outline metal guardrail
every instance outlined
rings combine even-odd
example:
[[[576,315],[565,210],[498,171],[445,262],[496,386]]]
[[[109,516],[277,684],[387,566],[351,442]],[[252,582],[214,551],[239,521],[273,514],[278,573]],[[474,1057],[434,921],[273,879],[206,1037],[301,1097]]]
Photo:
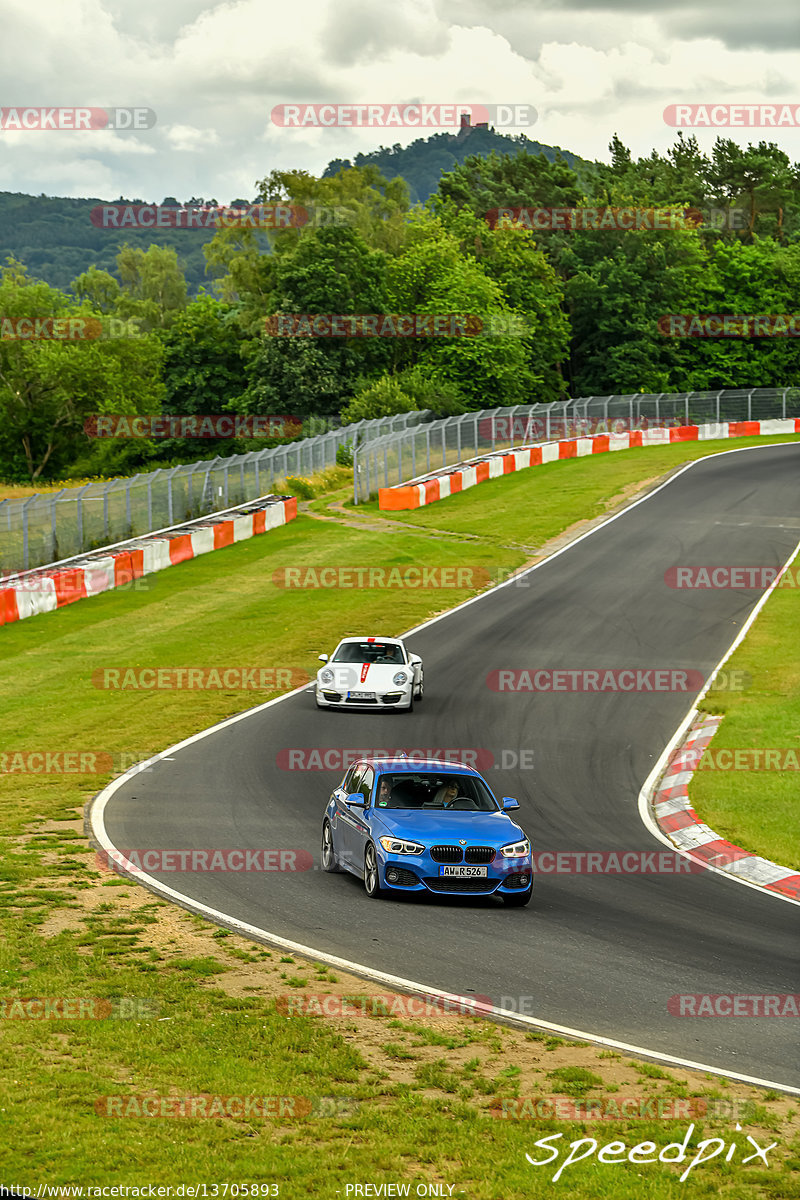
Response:
[[[402,431],[431,417],[426,410],[359,422],[279,447],[179,466],[45,494],[37,493],[25,499],[10,499],[0,502],[0,571],[3,575],[38,567],[252,500],[270,491],[287,489],[275,487],[288,476],[309,475],[335,465],[339,447],[359,444],[390,433]]]
[[[800,417],[800,388],[784,388],[603,396],[484,410],[433,421],[380,437],[356,448],[353,460],[353,503],[365,502],[381,488],[394,486],[472,458],[516,445],[573,437],[589,433],[662,426]]]

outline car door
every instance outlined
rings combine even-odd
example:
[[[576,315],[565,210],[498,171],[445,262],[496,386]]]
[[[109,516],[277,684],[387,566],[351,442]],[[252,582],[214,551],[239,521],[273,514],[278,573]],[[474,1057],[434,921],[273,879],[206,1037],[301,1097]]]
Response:
[[[354,842],[352,809],[344,802],[347,795],[358,791],[361,776],[364,770],[364,762],[358,762],[349,769],[340,786],[331,794],[335,804],[335,815],[333,833],[334,843],[337,856],[342,864],[349,867],[353,862],[353,848]]]
[[[367,765],[360,778],[358,790],[364,798],[367,807],[363,809],[357,808],[349,809],[352,820],[351,832],[352,838],[353,863],[359,870],[363,870],[365,848],[370,836],[370,827],[369,820],[371,812],[371,797],[375,776],[374,767]]]

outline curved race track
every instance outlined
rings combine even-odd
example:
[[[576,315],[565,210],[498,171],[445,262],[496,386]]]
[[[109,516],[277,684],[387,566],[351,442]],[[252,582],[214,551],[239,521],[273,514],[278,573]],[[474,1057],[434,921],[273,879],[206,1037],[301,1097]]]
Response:
[[[678,591],[664,585],[664,572],[676,564],[782,565],[800,537],[800,443],[715,455],[690,467],[665,486],[527,575],[526,586],[504,586],[408,636],[408,643],[426,662],[426,697],[412,715],[317,712],[309,692],[293,695],[196,741],[117,786],[104,808],[105,834],[117,848],[305,847],[317,855],[322,808],[342,772],[281,770],[276,753],[287,747],[479,747],[493,752],[533,750],[535,770],[491,769],[486,774],[497,795],[517,795],[536,850],[663,850],[641,823],[636,803],[641,786],[694,700],[687,693],[513,694],[490,691],[485,678],[494,668],[599,667],[699,668],[706,677],[724,654],[762,593],[754,590]],[[531,907],[507,911],[498,901],[442,897],[371,903],[356,878],[313,872],[155,874],[164,884],[205,905],[282,937],[433,988],[524,1000],[524,1011],[541,1019],[791,1087],[800,1085],[796,1025],[790,1018],[677,1018],[668,1013],[668,999],[677,993],[784,993],[797,991],[798,906],[717,875],[539,875]]]

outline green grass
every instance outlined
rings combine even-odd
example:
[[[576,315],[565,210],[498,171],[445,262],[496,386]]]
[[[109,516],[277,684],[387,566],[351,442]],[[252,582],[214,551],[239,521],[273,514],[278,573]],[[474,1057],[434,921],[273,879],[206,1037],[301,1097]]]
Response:
[[[800,753],[800,586],[776,588],[741,644],[726,664],[725,669],[748,671],[754,682],[747,691],[718,693],[701,703],[701,711],[725,715],[710,745],[711,750],[745,748],[793,748]],[[737,770],[705,769],[695,771],[688,789],[693,807],[710,827],[734,844],[786,866],[800,869],[799,807],[800,772],[793,770]],[[790,569],[793,580],[800,584],[800,555]]]
[[[513,1047],[541,1053],[546,1065],[565,1050],[563,1039],[497,1030],[466,1018],[405,1029],[372,1063],[360,1039],[320,1018],[283,1015],[264,991],[268,977],[279,991],[304,984],[301,961],[242,944],[139,890],[102,875],[81,833],[70,825],[110,775],[4,775],[0,784],[0,997],[131,997],[151,1005],[156,1016],[134,1020],[0,1020],[0,1183],[175,1184],[193,1181],[281,1182],[281,1195],[335,1197],[351,1182],[453,1183],[455,1196],[510,1200],[553,1195],[552,1169],[532,1168],[524,1158],[538,1137],[562,1131],[565,1142],[585,1135],[580,1125],[486,1119],[489,1096],[519,1094],[521,1084]],[[112,593],[0,629],[0,752],[94,750],[142,757],[269,697],[263,692],[101,690],[91,684],[97,668],[133,666],[299,667],[313,674],[320,650],[330,650],[342,632],[374,628],[399,633],[467,597],[468,591],[285,591],[271,583],[272,571],[287,566],[348,564],[474,566],[501,573],[518,568],[546,540],[579,519],[600,513],[626,488],[713,448],[710,444],[643,450],[555,464],[489,483],[426,511],[375,531],[304,517],[279,530],[149,578],[148,590]],[[679,1185],[675,1168],[627,1164],[606,1168],[591,1160],[570,1168],[558,1183],[577,1198],[670,1200],[718,1191],[731,1200],[799,1196],[797,1124],[784,1133],[767,1170],[716,1160]],[[275,1119],[117,1119],[98,1117],[94,1105],[101,1096],[200,1094],[338,1098],[359,1103],[329,1115]],[[601,1140],[674,1142],[675,1126],[633,1121],[602,1129]],[[598,1054],[592,1047],[576,1050],[586,1060],[572,1086],[590,1079]],[[238,971],[248,973],[238,998],[223,990]],[[734,1131],[717,1122],[714,1130],[731,1140]]]

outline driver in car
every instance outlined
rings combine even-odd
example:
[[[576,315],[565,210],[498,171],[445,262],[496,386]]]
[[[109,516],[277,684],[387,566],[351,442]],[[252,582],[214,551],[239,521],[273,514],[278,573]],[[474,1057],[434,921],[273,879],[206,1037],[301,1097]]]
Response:
[[[441,786],[435,794],[434,801],[436,806],[446,807],[454,801],[458,795],[458,786],[454,781]]]
[[[377,798],[377,807],[383,807],[391,806],[392,796],[392,781],[391,776],[383,775],[380,781],[379,790]]]

